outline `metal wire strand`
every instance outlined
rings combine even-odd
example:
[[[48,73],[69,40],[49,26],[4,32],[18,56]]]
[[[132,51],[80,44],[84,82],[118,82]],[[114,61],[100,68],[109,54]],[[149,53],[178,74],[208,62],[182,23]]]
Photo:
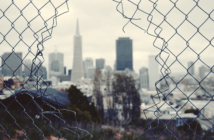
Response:
[[[10,28],[5,32],[0,32],[0,36],[2,39],[2,41],[0,37],[0,44],[2,47],[5,43],[11,50],[6,57],[0,56],[2,61],[0,68],[2,69],[6,67],[8,68],[7,70],[11,72],[11,76],[9,76],[9,79],[16,79],[19,83],[23,83],[23,85],[19,90],[15,92],[9,87],[7,85],[3,79],[0,79],[5,86],[1,89],[1,92],[5,90],[9,91],[12,95],[12,99],[8,104],[0,100],[0,105],[3,111],[0,112],[0,117],[7,114],[11,117],[13,121],[9,125],[7,128],[1,124],[4,122],[0,122],[0,127],[3,131],[3,135],[0,135],[0,139],[6,137],[12,139],[10,132],[11,128],[15,126],[19,128],[23,133],[22,138],[29,139],[27,134],[33,127],[40,132],[43,139],[46,139],[44,132],[42,130],[35,122],[38,118],[36,117],[32,117],[27,109],[33,104],[39,112],[37,116],[44,118],[40,121],[45,121],[49,123],[45,126],[45,132],[48,128],[56,132],[59,136],[59,138],[65,139],[59,129],[53,126],[53,121],[47,116],[50,115],[56,119],[64,130],[67,130],[67,132],[78,136],[77,140],[78,139],[82,139],[88,135],[92,138],[93,137],[89,132],[78,127],[75,111],[74,113],[73,111],[76,124],[75,129],[86,134],[81,138],[79,134],[73,130],[73,129],[63,117],[61,110],[71,112],[70,110],[61,109],[57,100],[56,96],[53,94],[47,94],[46,92],[49,86],[42,85],[45,81],[43,80],[44,72],[41,68],[45,60],[43,54],[44,48],[44,42],[48,41],[52,36],[53,30],[57,25],[57,18],[62,15],[69,11],[68,0],[63,0],[58,4],[53,0],[44,1],[42,5],[38,6],[38,1],[30,0],[24,2],[12,0],[7,4],[2,2],[0,5],[3,5],[4,9],[0,9],[0,22],[4,20],[9,24],[10,24]],[[29,119],[31,123],[24,130],[17,120],[23,116],[24,113]],[[18,75],[20,68],[21,70],[22,65],[29,71],[30,75],[24,82]],[[28,52],[23,58],[17,52],[17,48],[20,43],[25,46]],[[19,64],[16,69],[12,68],[8,62],[12,57],[20,60],[20,66]],[[11,111],[10,107],[15,103],[22,109],[16,117]],[[33,93],[24,86],[29,82],[33,80],[37,84],[33,85],[37,92],[33,94]],[[27,101],[27,104],[23,105],[17,98],[22,95],[26,95],[30,100]],[[56,101],[57,107],[55,107],[45,100],[43,99],[50,97]],[[29,56],[33,56],[31,63],[31,67],[29,67],[23,62]],[[34,39],[30,44],[25,36],[26,32],[32,32],[30,37]],[[17,35],[18,40],[14,45],[14,41],[9,39],[9,35]],[[41,19],[39,24],[43,26],[41,27],[37,26],[36,29],[33,25],[37,19]],[[44,15],[44,10],[50,10],[51,16]],[[23,29],[21,31],[18,25],[19,20],[22,20],[22,25]],[[29,7],[32,11],[36,11],[36,15],[27,13],[25,12],[28,11],[29,13]],[[15,18],[11,17],[10,14],[19,14]],[[42,102],[38,103],[36,99],[40,98]],[[60,8],[64,7],[65,11],[61,12]],[[36,47],[36,51],[35,52],[33,48]],[[49,107],[49,110],[43,109]],[[68,127],[64,127],[67,123]],[[11,8],[13,11],[11,13]]]

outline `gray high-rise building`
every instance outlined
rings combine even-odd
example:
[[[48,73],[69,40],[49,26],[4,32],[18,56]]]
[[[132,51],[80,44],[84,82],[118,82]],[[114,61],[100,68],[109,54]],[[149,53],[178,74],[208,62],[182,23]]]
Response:
[[[12,53],[4,53],[2,56],[2,75],[5,76],[11,76],[13,75],[18,76],[22,76],[22,53],[20,52],[15,52],[17,53],[13,52],[15,53],[10,54]]]
[[[83,77],[84,77],[83,61],[82,60],[82,38],[79,32],[79,28],[78,21],[77,19],[76,35],[74,37],[74,44],[73,59],[73,66],[72,71],[71,82],[76,83],[77,83],[77,81]]]
[[[144,67],[143,67],[139,70],[139,74],[140,86],[142,88],[149,89],[149,79],[148,68]]]
[[[104,69],[105,65],[105,59],[99,58],[101,59],[96,59],[96,68],[99,68]]]
[[[91,58],[86,58],[84,62],[84,67],[85,73],[85,77],[89,77],[87,75],[87,71],[88,67],[93,67],[93,59]]]
[[[192,75],[196,74],[194,72],[194,65],[192,61],[191,61],[189,62],[188,63],[188,69],[190,70],[188,70],[191,75]]]
[[[50,53],[49,56],[49,78],[51,78],[53,76],[57,77],[58,76],[64,74],[64,56],[63,54],[56,51],[54,53]]]
[[[133,70],[133,57],[132,40],[129,38],[118,38],[120,39],[116,40],[116,70],[119,71],[125,70],[127,68],[131,70]]]

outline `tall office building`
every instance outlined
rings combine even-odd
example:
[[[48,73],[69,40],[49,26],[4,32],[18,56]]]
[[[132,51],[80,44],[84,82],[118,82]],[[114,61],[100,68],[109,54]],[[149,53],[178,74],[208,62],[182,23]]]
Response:
[[[86,58],[84,62],[84,67],[85,73],[85,77],[89,77],[87,75],[87,71],[88,67],[92,67],[93,65],[93,59],[91,58]]]
[[[194,65],[192,61],[191,61],[189,62],[188,63],[188,69],[190,70],[188,70],[191,75],[192,75],[196,74],[194,72]]]
[[[148,63],[149,67],[148,71],[149,69],[149,90],[156,90],[155,84],[159,79],[159,67],[158,63],[155,59],[156,56],[154,55],[150,55],[149,57],[149,61]],[[159,84],[157,86],[159,89]]]
[[[133,70],[133,55],[132,44],[132,40],[129,38],[118,38],[120,39],[116,40],[116,70],[118,71],[122,71],[126,69],[127,68],[131,70]]]
[[[75,83],[81,78],[84,77],[83,63],[82,58],[82,38],[79,32],[79,28],[78,21],[77,19],[76,35],[74,37],[74,43],[73,64],[71,80],[74,84]]]
[[[2,75],[5,76],[11,76],[13,75],[18,76],[22,76],[22,53],[20,52],[15,52],[17,53],[13,52],[15,53],[10,54],[12,53],[4,53],[2,56]]]
[[[64,74],[64,56],[63,54],[56,51],[54,53],[50,53],[49,56],[49,78],[51,78],[53,76],[57,77],[58,76]]]
[[[99,58],[101,59],[96,59],[96,68],[99,68],[104,69],[105,65],[105,59]]]
[[[148,69],[149,68],[143,67],[139,70],[139,76],[140,84],[140,88],[149,89],[149,78]]]

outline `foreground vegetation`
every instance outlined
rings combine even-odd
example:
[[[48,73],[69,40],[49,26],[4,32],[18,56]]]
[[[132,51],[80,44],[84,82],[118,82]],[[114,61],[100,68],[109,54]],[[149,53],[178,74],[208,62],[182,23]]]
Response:
[[[42,140],[51,136],[54,136],[58,138],[62,137],[69,140],[78,139],[78,135],[85,140],[90,140],[91,138],[94,140],[132,140],[144,133],[138,140],[151,140],[155,139],[166,140],[174,140],[178,139],[187,140],[196,140],[201,139],[208,140],[214,138],[213,132],[209,131],[203,131],[197,121],[188,120],[183,126],[176,127],[175,121],[163,122],[159,120],[148,120],[140,119],[140,110],[139,106],[140,104],[139,95],[134,85],[132,78],[126,77],[123,75],[116,75],[116,78],[113,84],[113,99],[115,103],[120,103],[125,111],[124,112],[124,118],[130,118],[127,116],[131,116],[129,121],[125,123],[120,121],[114,111],[116,105],[109,102],[109,113],[108,117],[104,118],[104,112],[102,104],[103,100],[99,90],[100,82],[95,82],[97,89],[94,89],[95,95],[99,101],[98,110],[94,103],[90,103],[86,96],[75,86],[71,86],[66,92],[71,103],[66,106],[65,109],[76,112],[76,118],[73,112],[65,111],[61,111],[62,115],[63,121],[55,117],[54,114],[48,113],[43,116],[37,105],[33,102],[31,97],[20,95],[16,97],[17,102],[12,98],[5,101],[4,104],[7,108],[0,103],[0,140],[15,139],[24,140],[27,138],[33,140]],[[38,98],[34,98],[36,102],[40,105],[43,110],[43,112],[52,110],[58,108],[57,105],[50,109],[50,104],[46,105]],[[184,113],[198,113],[198,111],[193,110],[189,110]],[[92,135],[87,135],[86,132],[80,131],[80,128],[88,131]],[[75,118],[78,122],[78,128],[76,123]],[[126,130],[122,131],[121,132],[121,127]],[[36,117],[37,115],[41,115],[40,117]],[[22,107],[18,104],[21,103]],[[100,81],[98,75],[98,81]]]
[[[54,123],[50,125],[49,121],[43,120],[34,120],[34,124],[30,118],[17,117],[17,115],[12,113],[12,114],[16,119],[16,124],[8,113],[3,113],[0,118],[0,122],[2,126],[0,129],[0,137],[4,135],[1,139],[2,140],[8,138],[8,139],[17,137],[17,139],[24,140],[26,137],[21,134],[17,132],[17,129],[21,131],[20,126],[26,132],[25,134],[29,139],[34,140],[43,140],[45,136],[47,138],[50,136],[54,136],[59,138],[62,137],[68,140],[75,140],[79,137],[72,132],[65,129],[69,127],[66,125],[62,128],[61,123]],[[187,124],[181,127],[177,127],[174,125],[167,125],[167,130],[165,124],[155,121],[151,125],[152,130],[147,132],[137,140],[153,140],[156,136],[161,140],[176,140],[175,136],[183,140],[197,140],[201,139],[206,140],[213,139],[214,134],[210,131],[204,133],[196,121],[192,122],[188,121],[187,123],[191,123],[190,128],[195,131],[193,133],[189,128]],[[126,126],[126,131],[120,131],[119,127],[110,126],[108,125],[104,125],[108,128],[104,128],[102,124],[98,123],[86,123],[84,122],[78,123],[78,127],[82,129],[86,130],[93,136],[92,140],[132,140],[136,138],[140,135],[145,132],[147,128],[148,122],[142,119],[140,120],[133,120],[130,124]],[[74,128],[75,129],[69,129],[76,133],[81,137],[84,137],[83,140],[91,140],[91,135],[84,136],[87,134],[84,132],[79,130]],[[7,131],[7,133],[10,137],[4,134],[4,130],[1,128],[5,128]],[[75,122],[71,122],[70,125],[75,128]]]

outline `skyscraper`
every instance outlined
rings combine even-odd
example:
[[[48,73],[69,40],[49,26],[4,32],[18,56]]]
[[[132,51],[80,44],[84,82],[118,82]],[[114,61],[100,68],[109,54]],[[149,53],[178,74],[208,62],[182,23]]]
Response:
[[[133,70],[133,57],[132,53],[133,55],[132,44],[132,40],[129,38],[118,38],[120,39],[116,40],[116,70],[121,71],[125,70],[127,68],[131,70]]]
[[[2,72],[3,76],[12,76],[14,74],[16,76],[22,76],[22,53],[20,52],[15,52],[17,53],[13,52],[15,53],[10,54],[12,53],[4,53],[2,56]]]
[[[105,59],[99,58],[101,59],[96,59],[96,68],[99,68],[104,69],[105,63]]]
[[[56,51],[54,53],[50,53],[49,56],[49,78],[51,78],[53,76],[57,77],[58,76],[64,74],[64,56],[63,54]]]
[[[156,56],[154,55],[150,55],[149,57],[149,61],[148,66],[149,64],[149,70],[148,68],[149,72],[149,90],[156,90],[155,84],[159,79],[159,68],[158,63],[155,59]],[[159,89],[159,84],[157,86]]]
[[[86,58],[84,62],[84,67],[85,73],[85,77],[89,77],[87,75],[87,71],[88,67],[93,67],[93,59],[91,58]]]
[[[83,63],[82,58],[82,38],[79,32],[79,28],[78,21],[77,19],[76,35],[74,37],[74,43],[73,64],[72,72],[71,81],[74,83],[76,83],[80,78],[84,77]]]
[[[189,62],[188,63],[188,69],[190,70],[188,70],[191,75],[192,75],[196,74],[194,72],[194,65],[192,61],[191,61]]]
[[[148,68],[144,67],[142,67],[139,72],[140,87],[143,88],[148,89],[149,87],[149,81]]]

